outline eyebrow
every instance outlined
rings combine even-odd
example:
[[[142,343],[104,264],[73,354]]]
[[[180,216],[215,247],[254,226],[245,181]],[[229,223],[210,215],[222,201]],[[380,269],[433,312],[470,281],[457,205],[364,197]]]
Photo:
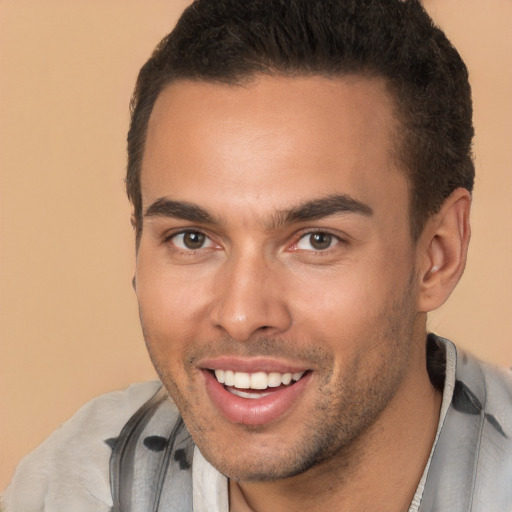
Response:
[[[370,206],[348,195],[342,194],[333,194],[317,199],[307,201],[289,209],[279,211],[273,215],[269,225],[274,229],[283,225],[315,220],[339,214],[352,213],[370,217],[374,213]],[[146,210],[144,214],[145,218],[160,217],[167,217],[176,218],[195,223],[211,224],[213,225],[221,223],[206,210],[195,204],[162,197],[152,203]]]
[[[333,194],[325,197],[309,201],[292,208],[284,211],[279,214],[278,224],[284,224],[315,220],[338,214],[351,213],[367,216],[373,215],[373,211],[370,206],[346,194]]]
[[[157,200],[148,207],[145,212],[144,217],[171,217],[201,223],[215,224],[216,220],[207,211],[195,204],[186,202],[172,200],[164,197]]]

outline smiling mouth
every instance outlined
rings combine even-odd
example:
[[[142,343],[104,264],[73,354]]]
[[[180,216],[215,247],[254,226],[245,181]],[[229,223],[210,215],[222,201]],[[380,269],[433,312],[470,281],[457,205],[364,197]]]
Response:
[[[303,377],[306,371],[294,373],[265,372],[261,371],[252,373],[218,369],[212,371],[218,383],[222,384],[226,390],[233,394],[242,398],[253,399],[259,399],[263,398],[280,389],[293,385]]]
[[[310,389],[314,371],[306,368],[293,368],[288,365],[273,361],[260,360],[246,361],[240,360],[230,361],[226,358],[222,361],[204,361],[202,372],[206,389],[213,406],[232,424],[251,425],[269,425],[287,415]]]

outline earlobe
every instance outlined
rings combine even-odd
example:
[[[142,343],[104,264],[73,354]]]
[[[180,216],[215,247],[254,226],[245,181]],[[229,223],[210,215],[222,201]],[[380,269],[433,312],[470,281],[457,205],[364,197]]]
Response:
[[[464,271],[470,237],[470,225],[469,218],[471,203],[471,195],[466,189],[458,188],[446,199],[439,212],[431,217],[427,222],[418,243],[418,266],[419,278],[418,311],[428,312],[438,308],[447,300],[460,279]]]

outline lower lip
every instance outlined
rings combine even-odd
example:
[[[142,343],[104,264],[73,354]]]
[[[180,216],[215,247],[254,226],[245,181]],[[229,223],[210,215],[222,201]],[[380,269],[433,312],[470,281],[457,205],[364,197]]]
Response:
[[[311,377],[311,372],[306,373],[300,380],[289,386],[278,388],[274,391],[269,387],[267,395],[255,399],[239,397],[226,390],[224,386],[217,381],[210,371],[204,370],[203,372],[207,391],[212,401],[221,413],[230,421],[234,423],[249,425],[262,425],[270,423],[278,419],[293,407],[298,398],[304,391]]]

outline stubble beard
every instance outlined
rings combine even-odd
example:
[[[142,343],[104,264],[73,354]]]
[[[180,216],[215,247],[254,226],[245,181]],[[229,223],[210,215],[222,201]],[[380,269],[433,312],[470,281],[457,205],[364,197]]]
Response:
[[[236,443],[219,442],[218,432],[201,417],[201,403],[194,403],[193,388],[182,390],[177,384],[170,371],[153,356],[150,343],[146,343],[158,374],[181,413],[192,437],[203,455],[217,470],[236,481],[274,481],[293,477],[317,467],[335,465],[338,470],[352,466],[364,445],[361,440],[396,394],[407,372],[411,352],[414,318],[410,289],[373,324],[382,326],[380,334],[374,333],[374,338],[384,347],[369,373],[365,373],[366,362],[362,357],[335,383],[334,356],[318,346],[306,347],[298,352],[297,345],[288,342],[284,348],[281,341],[270,339],[259,339],[243,347],[250,347],[242,355],[294,356],[314,363],[322,376],[315,408],[303,420],[297,427],[300,431],[293,444],[283,443],[261,453],[259,457],[244,457]],[[232,347],[240,345],[233,341],[213,342],[203,352],[211,350],[221,353],[235,353]],[[239,426],[258,443],[260,433],[265,431],[265,427]],[[189,351],[184,359],[189,363],[203,355]]]

